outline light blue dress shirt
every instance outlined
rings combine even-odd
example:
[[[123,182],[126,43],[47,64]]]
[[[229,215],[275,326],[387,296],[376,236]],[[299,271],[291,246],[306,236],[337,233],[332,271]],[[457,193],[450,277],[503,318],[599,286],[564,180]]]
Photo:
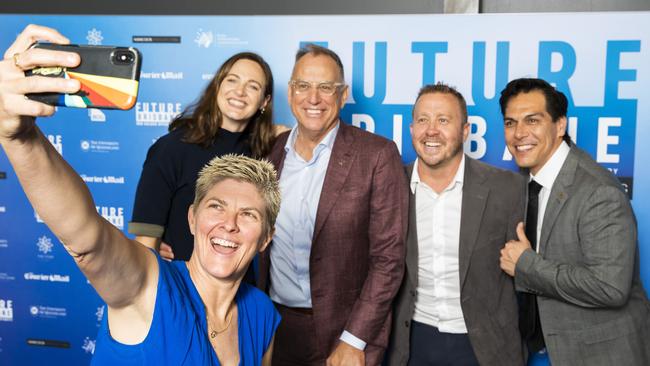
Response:
[[[294,147],[298,133],[297,126],[293,128],[285,146],[286,155],[279,183],[281,192],[282,202],[276,222],[274,235],[270,253],[271,264],[270,269],[270,296],[273,301],[291,307],[311,308],[309,261],[316,216],[323,184],[334,143],[339,127],[338,123],[314,149],[312,158],[307,162],[297,153]]]

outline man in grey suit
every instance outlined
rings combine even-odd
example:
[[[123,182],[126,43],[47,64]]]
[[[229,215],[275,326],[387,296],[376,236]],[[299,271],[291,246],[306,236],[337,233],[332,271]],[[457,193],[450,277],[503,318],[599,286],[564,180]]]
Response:
[[[525,183],[521,176],[512,172],[498,169],[472,159],[463,154],[463,144],[469,132],[465,99],[457,90],[443,84],[423,86],[414,105],[411,133],[413,145],[418,157],[407,169],[410,185],[410,208],[407,244],[406,271],[396,302],[388,361],[389,365],[507,365],[519,366],[524,364],[524,351],[517,324],[517,303],[512,280],[498,266],[499,253],[505,241],[514,238],[516,225],[523,217],[523,198]]]
[[[539,79],[518,79],[510,82],[501,93],[500,105],[504,118],[506,144],[518,165],[529,172],[529,194],[526,227],[521,222],[517,227],[518,239],[507,242],[500,258],[501,268],[515,280],[516,289],[522,293],[520,328],[531,352],[546,348],[552,365],[650,365],[650,304],[640,281],[636,221],[629,201],[619,182],[609,171],[601,167],[586,153],[571,143],[566,132],[567,98],[546,82]]]

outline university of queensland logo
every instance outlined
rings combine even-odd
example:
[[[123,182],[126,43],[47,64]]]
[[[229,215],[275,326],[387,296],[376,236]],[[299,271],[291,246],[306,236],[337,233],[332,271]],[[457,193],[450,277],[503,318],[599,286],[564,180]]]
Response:
[[[80,147],[82,151],[86,152],[90,150],[90,142],[86,140],[81,140],[80,143]]]
[[[29,310],[30,314],[34,317],[50,319],[63,318],[67,317],[67,309],[62,307],[56,307],[44,305],[30,305]]]

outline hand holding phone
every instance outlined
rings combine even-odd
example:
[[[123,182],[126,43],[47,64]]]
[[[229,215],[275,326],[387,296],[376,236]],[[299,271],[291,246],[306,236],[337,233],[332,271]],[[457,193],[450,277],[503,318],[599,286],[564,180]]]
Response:
[[[32,47],[78,53],[82,62],[75,68],[53,67],[38,67],[25,72],[25,76],[32,76],[59,77],[78,80],[82,88],[74,94],[40,93],[27,95],[28,98],[51,105],[67,107],[86,108],[119,109],[126,110],[134,107],[137,97],[142,56],[138,50],[132,47],[121,47],[82,45],[64,45],[45,43],[37,43]]]

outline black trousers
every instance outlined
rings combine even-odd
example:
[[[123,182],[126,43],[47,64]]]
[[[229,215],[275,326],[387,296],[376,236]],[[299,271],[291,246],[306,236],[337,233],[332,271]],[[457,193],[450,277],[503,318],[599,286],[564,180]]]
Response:
[[[311,309],[297,309],[284,306],[280,304],[274,303],[282,318],[275,335],[272,364],[274,366],[320,366],[324,365],[327,357],[326,353],[320,350],[316,342],[316,328],[312,319]]]
[[[456,334],[439,332],[435,327],[414,321],[411,322],[410,346],[410,354],[408,366],[442,366],[446,365],[453,366],[478,366],[479,364],[474,354],[469,338],[467,334]]]

